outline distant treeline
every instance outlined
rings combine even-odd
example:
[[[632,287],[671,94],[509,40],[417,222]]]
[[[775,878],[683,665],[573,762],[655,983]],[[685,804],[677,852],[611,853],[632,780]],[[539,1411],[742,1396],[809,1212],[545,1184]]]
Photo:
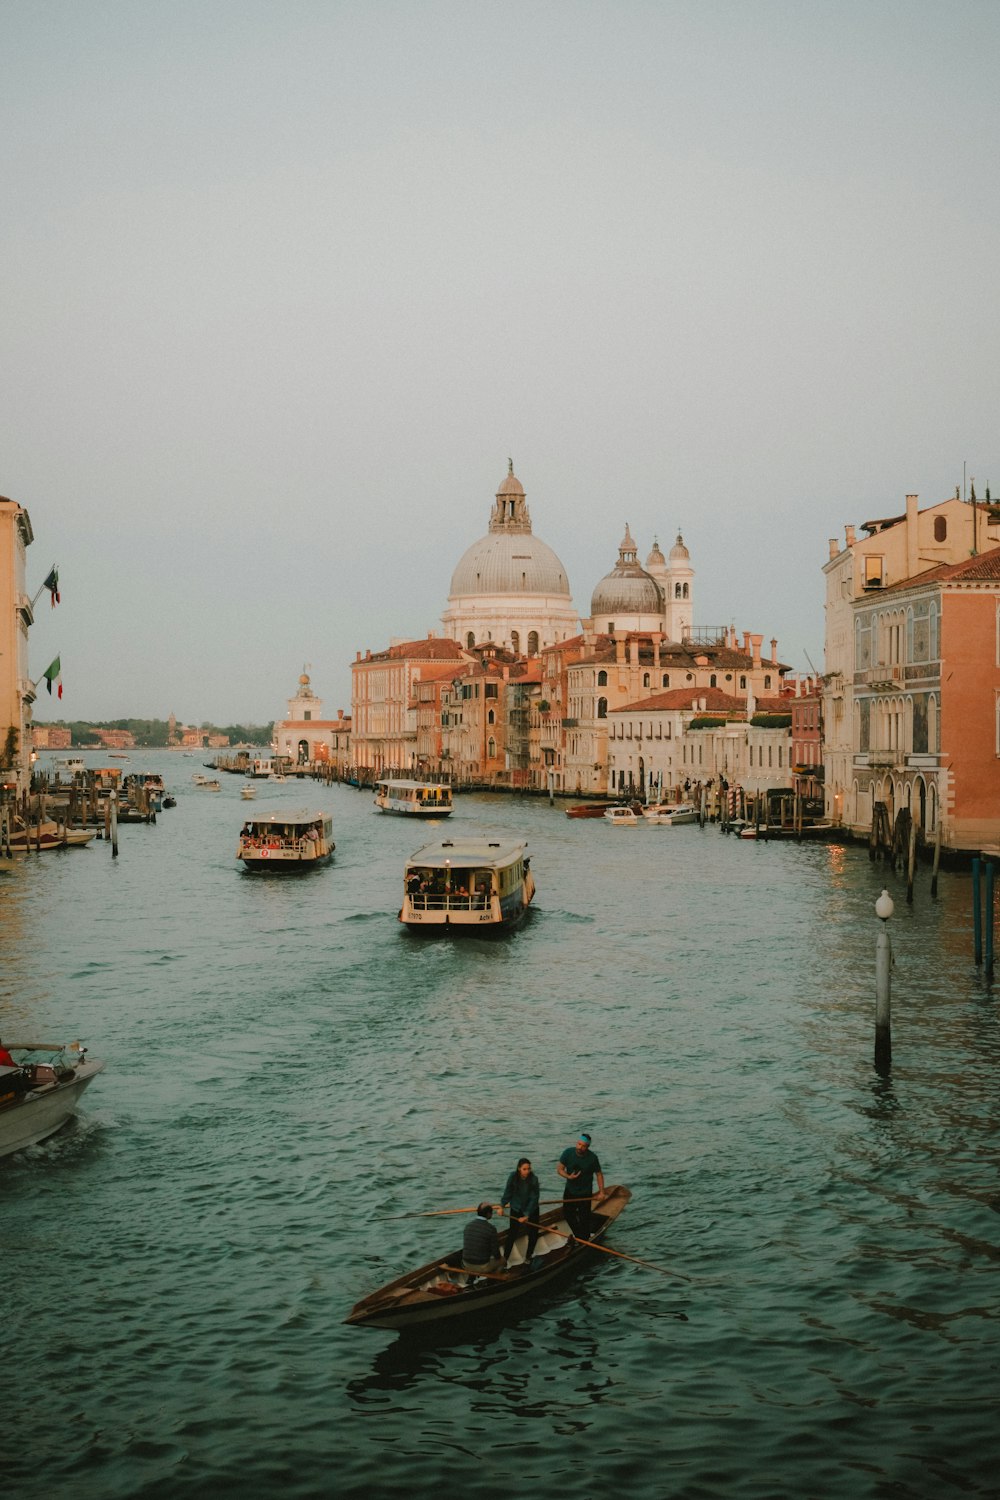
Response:
[[[126,730],[132,734],[138,747],[159,748],[168,746],[169,722],[156,719],[123,719],[115,721],[103,721],[95,723],[83,721],[49,721],[48,727],[69,728],[73,745],[78,747],[99,746],[101,742],[95,731],[99,729]],[[240,724],[220,726],[204,723],[198,726],[184,726],[188,729],[196,727],[202,732],[215,735],[225,735],[231,745],[238,744],[269,745],[273,731],[273,721],[264,725]]]

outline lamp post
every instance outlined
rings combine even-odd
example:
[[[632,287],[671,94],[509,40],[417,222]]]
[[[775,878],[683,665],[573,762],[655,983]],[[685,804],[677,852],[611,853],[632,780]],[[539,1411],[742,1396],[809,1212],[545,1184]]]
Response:
[[[875,912],[880,921],[876,949],[876,993],[875,1048],[874,1060],[876,1071],[884,1077],[891,1071],[891,980],[892,952],[887,923],[894,913],[894,904],[887,890],[883,889],[875,905]]]

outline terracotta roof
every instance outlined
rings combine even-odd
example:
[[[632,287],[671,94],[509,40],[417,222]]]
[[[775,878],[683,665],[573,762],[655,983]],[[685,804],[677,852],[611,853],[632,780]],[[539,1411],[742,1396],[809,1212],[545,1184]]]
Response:
[[[420,640],[400,642],[355,663],[352,665],[363,665],[366,660],[379,661],[404,658],[429,661],[438,660],[460,661],[465,659],[465,651],[458,642],[446,637],[430,637]]]

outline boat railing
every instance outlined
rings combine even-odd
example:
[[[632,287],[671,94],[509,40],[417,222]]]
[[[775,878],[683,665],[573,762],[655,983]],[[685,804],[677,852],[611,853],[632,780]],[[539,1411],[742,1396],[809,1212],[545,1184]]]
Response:
[[[487,910],[490,904],[490,892],[483,890],[471,894],[454,892],[446,893],[421,892],[411,893],[409,898],[412,909],[420,911],[462,911],[469,912]]]
[[[301,855],[317,849],[320,843],[319,836],[312,838],[305,836],[299,838],[264,836],[244,837],[240,840],[240,854],[247,852],[252,855],[263,850],[297,854]]]

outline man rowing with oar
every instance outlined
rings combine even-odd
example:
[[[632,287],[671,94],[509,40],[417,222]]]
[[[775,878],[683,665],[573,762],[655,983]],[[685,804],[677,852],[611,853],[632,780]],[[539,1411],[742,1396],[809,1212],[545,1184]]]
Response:
[[[590,1239],[592,1232],[591,1201],[595,1176],[598,1186],[597,1204],[604,1198],[604,1178],[598,1157],[591,1149],[591,1135],[581,1132],[574,1147],[567,1148],[557,1161],[557,1174],[565,1180],[563,1199],[566,1219],[573,1233],[578,1238]]]

